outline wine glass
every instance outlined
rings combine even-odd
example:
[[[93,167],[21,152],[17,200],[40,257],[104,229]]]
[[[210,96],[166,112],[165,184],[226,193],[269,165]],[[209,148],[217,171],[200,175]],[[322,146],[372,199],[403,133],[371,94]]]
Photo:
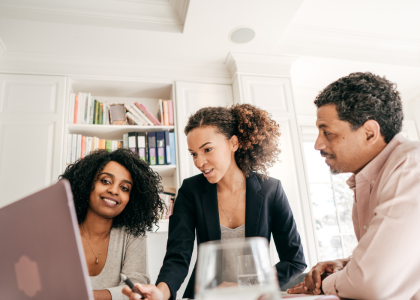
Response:
[[[195,294],[195,299],[202,300],[230,300],[234,299],[249,300],[274,300],[280,298],[278,281],[275,269],[270,262],[267,239],[260,237],[255,237],[251,238],[247,238],[213,241],[200,244],[198,254],[198,260],[196,273]]]

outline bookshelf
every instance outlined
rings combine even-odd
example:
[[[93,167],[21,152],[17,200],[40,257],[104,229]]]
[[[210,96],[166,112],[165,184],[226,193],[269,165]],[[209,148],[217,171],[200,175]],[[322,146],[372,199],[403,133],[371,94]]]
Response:
[[[63,148],[62,165],[66,168],[67,146],[67,134],[81,134],[87,136],[95,136],[101,139],[116,140],[122,140],[125,133],[132,132],[153,132],[167,130],[171,132],[177,132],[176,108],[172,82],[153,82],[137,81],[109,80],[73,77],[68,79],[68,88],[66,98],[66,106]],[[68,118],[70,111],[70,93],[78,94],[79,92],[90,93],[94,99],[109,103],[122,103],[129,105],[135,102],[142,103],[156,116],[157,115],[159,99],[171,99],[174,103],[174,126],[150,126],[128,125],[100,125],[78,124],[68,124]],[[160,174],[163,186],[171,186],[178,190],[179,186],[179,169],[177,165],[156,165],[151,168]],[[168,220],[163,219],[159,223],[159,228],[157,232],[168,232]],[[176,162],[179,162],[177,133],[175,135]],[[153,231],[156,231],[156,226]]]

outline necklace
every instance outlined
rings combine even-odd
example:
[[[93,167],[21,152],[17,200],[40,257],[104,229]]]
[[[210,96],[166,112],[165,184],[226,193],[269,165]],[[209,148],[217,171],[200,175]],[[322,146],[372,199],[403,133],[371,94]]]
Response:
[[[231,216],[231,217],[228,216],[222,206],[219,201],[218,202],[218,203],[220,206],[222,210],[225,215],[229,220],[231,223],[232,218],[236,212],[236,211],[238,207],[240,198],[243,188],[244,183],[244,179],[243,179],[240,192],[239,195],[237,205],[232,215]],[[216,199],[218,200],[218,198]]]
[[[82,223],[81,225],[82,231],[92,251],[96,257],[96,263],[97,265],[99,261],[98,258],[101,252],[103,247],[106,242],[109,235],[111,231],[108,233],[103,244],[102,245],[98,254],[96,254],[91,245],[84,231]]]

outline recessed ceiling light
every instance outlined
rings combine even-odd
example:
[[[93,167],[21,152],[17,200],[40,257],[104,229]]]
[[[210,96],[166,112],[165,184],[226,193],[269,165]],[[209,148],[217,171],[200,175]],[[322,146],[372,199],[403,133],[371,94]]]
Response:
[[[254,38],[256,34],[254,30],[250,28],[246,27],[240,27],[240,28],[233,29],[229,35],[229,38],[232,42],[240,44],[247,43],[254,39]]]

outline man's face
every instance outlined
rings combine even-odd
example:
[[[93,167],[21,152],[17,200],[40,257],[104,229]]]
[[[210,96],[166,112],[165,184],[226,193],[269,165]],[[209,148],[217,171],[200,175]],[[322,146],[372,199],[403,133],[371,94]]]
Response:
[[[363,126],[356,131],[352,131],[349,123],[345,121],[339,120],[335,105],[324,105],[317,109],[317,120],[316,124],[319,130],[318,137],[315,144],[315,149],[320,151],[321,155],[326,158],[325,162],[329,166],[332,173],[334,174],[351,172],[352,173],[356,173],[362,169],[367,162],[363,158],[365,151],[369,151],[366,147],[365,139],[366,137]]]

